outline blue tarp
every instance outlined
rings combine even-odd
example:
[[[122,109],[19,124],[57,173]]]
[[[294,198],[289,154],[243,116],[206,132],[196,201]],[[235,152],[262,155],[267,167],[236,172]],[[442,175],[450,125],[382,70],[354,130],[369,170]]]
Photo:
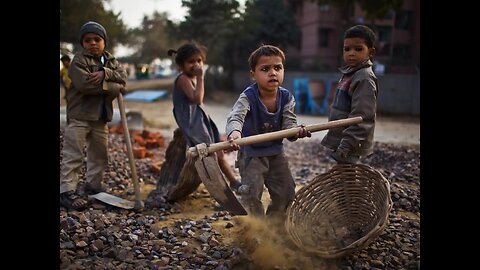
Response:
[[[135,92],[129,93],[128,94],[124,96],[124,100],[129,101],[153,102],[157,100],[162,98],[167,97],[168,94],[166,90],[136,90]]]

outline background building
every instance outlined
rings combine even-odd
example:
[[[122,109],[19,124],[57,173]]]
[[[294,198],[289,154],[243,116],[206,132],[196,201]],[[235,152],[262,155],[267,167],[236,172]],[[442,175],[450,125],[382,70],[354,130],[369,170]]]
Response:
[[[343,10],[334,5],[319,5],[313,2],[303,0],[291,1],[297,22],[302,34],[296,46],[288,47],[289,59],[300,68],[306,70],[332,71],[342,65],[343,31],[354,24],[364,24],[369,26],[377,33],[378,41],[378,49],[375,60],[385,65],[385,73],[404,73],[408,74],[415,73],[420,66],[420,1],[410,0],[404,0],[402,8],[398,11],[391,11],[384,18],[373,20],[366,19],[366,14],[359,5]]]

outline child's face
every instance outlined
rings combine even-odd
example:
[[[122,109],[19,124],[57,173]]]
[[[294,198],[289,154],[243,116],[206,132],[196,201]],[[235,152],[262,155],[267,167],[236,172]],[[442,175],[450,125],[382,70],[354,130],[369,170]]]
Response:
[[[92,33],[88,33],[83,36],[82,44],[85,49],[93,55],[96,56],[100,56],[103,52],[105,47],[105,43],[104,39],[100,36],[96,34]]]
[[[361,38],[344,38],[343,54],[343,58],[347,66],[352,67],[359,65],[364,62],[372,56],[374,52],[374,48],[369,49],[365,42],[365,40]]]
[[[70,65],[70,61],[68,60],[63,60],[61,61],[63,66],[63,67],[68,68]]]
[[[256,81],[260,90],[272,92],[278,90],[279,86],[283,83],[284,75],[284,68],[282,58],[278,56],[261,56],[258,61],[255,67],[255,70],[250,72],[251,77]]]
[[[181,68],[183,73],[184,73],[188,76],[194,76],[194,69],[202,68],[203,66],[203,59],[201,55],[202,54],[196,54],[194,55],[193,55],[187,59],[186,60]]]

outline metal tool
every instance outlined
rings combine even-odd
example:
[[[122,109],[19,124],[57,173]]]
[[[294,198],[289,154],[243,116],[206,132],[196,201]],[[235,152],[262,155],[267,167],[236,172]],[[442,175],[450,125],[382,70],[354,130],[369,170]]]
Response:
[[[187,154],[187,160],[194,161],[194,165],[203,183],[213,198],[225,209],[236,215],[247,215],[246,211],[237,199],[231,190],[227,185],[225,178],[214,155],[208,154],[227,149],[231,147],[231,143],[227,141],[211,144],[207,147],[204,143],[189,148]],[[289,129],[266,133],[237,139],[233,141],[241,146],[281,139],[295,136],[299,131],[301,127],[295,127]],[[355,117],[351,118],[343,119],[320,124],[316,124],[305,126],[306,131],[314,132],[334,128],[342,127],[357,124],[363,121],[362,117]],[[179,181],[186,181],[187,179],[179,177]],[[182,186],[180,182],[177,186]]]
[[[121,117],[121,121],[123,126],[124,132],[124,137],[127,148],[129,163],[132,175],[132,181],[134,186],[135,194],[135,202],[129,201],[107,193],[103,192],[98,193],[89,197],[91,197],[108,204],[114,206],[126,209],[133,209],[136,211],[143,211],[144,205],[140,197],[140,189],[138,181],[138,177],[134,158],[130,136],[124,104],[123,100],[123,96],[120,92],[117,98]]]

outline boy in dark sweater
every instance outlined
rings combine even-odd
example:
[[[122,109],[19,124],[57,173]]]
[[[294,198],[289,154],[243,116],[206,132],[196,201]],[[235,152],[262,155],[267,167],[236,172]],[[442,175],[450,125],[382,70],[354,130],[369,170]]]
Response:
[[[340,68],[342,75],[335,93],[333,101],[330,108],[329,121],[337,120],[352,117],[361,116],[364,120],[358,124],[340,128],[329,129],[321,144],[334,151],[329,155],[338,163],[357,163],[362,156],[367,156],[373,153],[373,139],[375,126],[377,97],[379,88],[376,76],[373,72],[371,58],[375,53],[374,45],[376,40],[376,36],[372,30],[366,26],[362,25],[357,25],[347,29],[344,35],[343,58],[346,65]]]

